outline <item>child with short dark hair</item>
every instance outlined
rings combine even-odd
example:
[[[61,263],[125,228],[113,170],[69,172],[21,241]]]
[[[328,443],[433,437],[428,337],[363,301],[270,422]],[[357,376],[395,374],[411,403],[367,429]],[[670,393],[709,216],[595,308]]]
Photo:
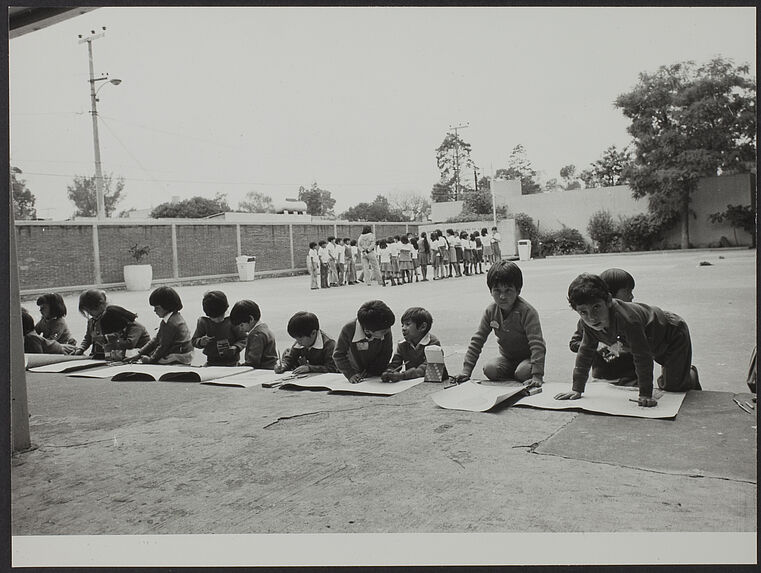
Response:
[[[662,374],[657,381],[659,387],[666,391],[701,390],[696,368],[691,363],[692,354],[691,339],[687,325],[683,319],[675,314],[643,303],[625,302],[613,298],[605,281],[597,275],[582,273],[569,284],[568,299],[570,305],[579,315],[583,324],[583,338],[576,358],[571,392],[557,394],[554,398],[559,400],[580,398],[584,390],[598,343],[610,345],[619,343],[632,353],[639,390],[639,406],[651,407],[658,403],[653,397],[653,363],[657,361],[662,367]]]
[[[399,240],[398,253],[398,264],[401,283],[412,283],[412,278],[413,265],[412,260],[412,246],[406,235],[402,235]]]
[[[50,340],[54,340],[62,344],[76,345],[76,341],[71,335],[65,319],[67,312],[66,306],[61,295],[57,293],[46,293],[37,298],[36,304],[38,305],[41,317],[35,326],[35,331],[43,337]]]
[[[333,357],[333,353],[335,349],[335,341],[321,330],[317,316],[309,312],[301,311],[296,313],[290,318],[287,328],[288,333],[295,341],[288,351],[283,354],[282,362],[274,367],[274,372],[279,373],[292,370],[294,374],[338,372]]]
[[[127,355],[127,350],[141,348],[150,341],[150,337],[145,327],[139,323],[135,321],[137,315],[128,310],[116,305],[109,305],[99,319],[100,328],[103,341],[103,348],[107,358],[114,361],[123,361]]]
[[[223,291],[207,291],[202,298],[202,307],[206,316],[199,317],[195,331],[191,339],[192,345],[197,348],[201,348],[207,357],[207,366],[233,366],[237,365],[241,351],[246,347],[246,340],[232,324],[231,319],[224,315],[229,306],[227,298]]]
[[[391,259],[391,250],[385,239],[380,239],[378,242],[378,257],[380,262],[381,278],[382,285],[386,287],[386,281],[390,281],[392,286],[396,286],[397,284],[393,271]]]
[[[361,305],[357,313],[357,319],[346,324],[342,329],[337,341],[333,357],[337,367],[351,383],[361,382],[365,377],[381,375],[388,365],[393,351],[393,341],[390,329],[395,321],[394,312],[381,300],[371,300]]]
[[[632,355],[621,347],[620,341],[611,346],[602,345],[594,355],[591,370],[593,378],[612,381],[611,383],[617,386],[637,386],[637,379]],[[602,272],[600,276],[608,287],[609,292],[613,298],[627,302],[632,302],[635,283],[634,279],[627,271],[617,268],[611,268]],[[569,346],[572,352],[577,353],[581,343],[583,332],[583,324],[580,319],[576,331],[569,342]]]
[[[273,370],[278,362],[278,357],[274,335],[266,324],[261,321],[261,312],[258,304],[253,301],[247,299],[236,302],[231,309],[230,318],[232,325],[236,327],[241,335],[246,337],[246,344],[244,358],[244,365],[262,369]]]
[[[510,261],[496,261],[487,273],[487,285],[494,300],[485,310],[477,330],[471,340],[465,356],[461,373],[453,378],[458,382],[468,380],[489,334],[493,331],[497,338],[500,355],[495,361],[484,366],[483,370],[488,380],[498,380],[515,379],[530,387],[542,386],[543,382],[546,348],[537,311],[520,296],[523,285],[522,272],[516,264]]]
[[[21,312],[22,328],[24,348],[24,353],[45,354],[66,354],[64,347],[58,341],[51,339],[47,339],[35,332],[35,324],[33,318],[23,306]]]
[[[325,240],[320,240],[318,254],[320,262],[320,272],[321,288],[330,288],[329,279],[329,270],[330,254]]]
[[[84,337],[72,354],[81,355],[92,346],[91,357],[95,359],[104,359],[105,353],[103,346],[103,339],[99,321],[108,306],[106,293],[102,290],[96,289],[89,289],[80,294],[78,305],[79,312],[87,319],[86,330]]]
[[[138,354],[133,360],[139,360],[144,363],[167,364],[191,364],[193,348],[189,329],[184,319],[179,312],[183,307],[179,294],[172,287],[157,287],[149,296],[149,303],[161,320],[157,334],[146,344],[140,348]]]
[[[316,242],[313,241],[309,243],[309,250],[306,259],[307,268],[310,278],[311,285],[310,286],[311,290],[315,290],[319,289],[320,285],[319,279],[320,275],[320,261]]]
[[[401,318],[403,341],[398,344],[395,352],[387,368],[381,375],[382,382],[396,382],[400,380],[418,378],[424,376],[427,364],[425,352],[426,347],[432,345],[441,346],[439,339],[430,332],[433,320],[430,312],[421,307],[411,307],[404,312]],[[448,377],[445,369],[444,378]],[[400,371],[403,365],[404,371]]]

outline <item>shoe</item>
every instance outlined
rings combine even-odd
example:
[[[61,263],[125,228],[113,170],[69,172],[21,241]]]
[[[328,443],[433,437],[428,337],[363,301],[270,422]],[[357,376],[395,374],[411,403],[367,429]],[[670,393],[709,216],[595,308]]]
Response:
[[[637,387],[638,383],[636,378],[623,377],[617,380],[614,380],[610,382],[611,385],[619,387]]]
[[[429,280],[426,278],[423,279],[422,278],[420,282],[426,282]]]

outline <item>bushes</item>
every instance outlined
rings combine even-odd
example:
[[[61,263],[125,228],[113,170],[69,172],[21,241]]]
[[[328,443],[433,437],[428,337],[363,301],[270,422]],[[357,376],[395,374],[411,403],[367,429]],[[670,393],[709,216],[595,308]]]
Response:
[[[588,252],[588,245],[579,231],[576,229],[565,227],[559,230],[544,232],[539,234],[539,253],[541,256],[576,254]]]
[[[532,244],[537,244],[539,240],[540,235],[539,231],[532,218],[526,214],[521,212],[514,215],[515,225],[519,232],[521,239],[528,239],[532,241]]]
[[[622,250],[629,251],[642,251],[651,250],[655,244],[662,239],[664,230],[661,226],[654,222],[652,218],[644,214],[639,214],[625,218],[620,218],[618,229],[620,235]]]
[[[606,210],[600,210],[593,214],[588,223],[587,227],[587,231],[592,240],[596,241],[600,252],[609,252],[617,250],[620,233],[617,225],[610,213]]]

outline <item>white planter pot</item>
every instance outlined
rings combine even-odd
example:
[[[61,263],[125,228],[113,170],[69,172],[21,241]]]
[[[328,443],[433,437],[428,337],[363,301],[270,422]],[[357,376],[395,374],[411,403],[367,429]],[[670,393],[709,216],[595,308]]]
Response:
[[[144,291],[150,289],[152,280],[152,266],[149,264],[142,264],[138,265],[127,265],[123,267],[125,284],[128,291]]]

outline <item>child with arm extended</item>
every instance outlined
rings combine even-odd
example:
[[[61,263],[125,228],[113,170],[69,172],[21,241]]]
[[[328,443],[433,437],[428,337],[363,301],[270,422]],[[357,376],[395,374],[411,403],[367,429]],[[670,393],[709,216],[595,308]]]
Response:
[[[487,272],[487,284],[494,301],[485,310],[476,332],[472,338],[465,356],[461,373],[453,378],[458,383],[469,379],[488,336],[493,331],[497,338],[500,355],[495,361],[484,366],[483,371],[488,380],[502,380],[515,379],[530,387],[540,387],[543,383],[546,348],[537,311],[520,296],[523,284],[522,272],[514,262],[504,260],[495,262]]]
[[[103,346],[103,339],[99,322],[108,305],[105,291],[96,289],[90,289],[85,291],[80,295],[78,306],[79,311],[87,320],[86,331],[82,340],[73,352],[76,355],[83,355],[86,350],[92,346],[91,357],[95,359],[101,359],[105,358],[105,352]]]
[[[653,363],[658,362],[662,367],[662,374],[658,381],[659,387],[666,391],[684,391],[692,389],[701,390],[696,368],[691,365],[692,352],[690,335],[686,322],[677,315],[643,303],[625,302],[613,299],[605,282],[597,275],[583,273],[571,282],[568,291],[569,304],[579,315],[583,324],[583,335],[576,359],[571,392],[556,394],[555,399],[580,399],[584,390],[598,343],[610,345],[620,343],[621,347],[632,354],[639,390],[638,405],[646,407],[656,406],[657,402],[652,396],[653,386]]]
[[[393,341],[390,329],[395,321],[394,312],[381,300],[371,300],[361,305],[357,313],[357,319],[346,324],[342,329],[337,341],[333,357],[337,367],[351,383],[361,382],[365,377],[381,375],[388,365],[393,351]]]
[[[195,331],[191,339],[192,345],[197,348],[201,348],[207,357],[207,366],[233,366],[237,365],[241,351],[246,347],[246,340],[232,324],[230,318],[224,315],[229,305],[225,293],[221,291],[209,291],[204,294],[202,301],[202,307],[206,316],[199,317]]]
[[[179,312],[183,307],[179,294],[170,287],[159,287],[152,292],[149,297],[149,303],[161,320],[157,335],[146,344],[140,348],[138,354],[135,358],[144,363],[167,364],[190,364],[192,357],[192,347],[190,332],[184,319]]]
[[[104,352],[109,360],[120,361],[124,360],[127,355],[127,350],[140,349],[150,341],[150,337],[144,326],[135,321],[137,315],[128,310],[116,305],[108,305],[99,320],[103,341]]]
[[[241,336],[245,336],[246,344],[243,365],[261,369],[273,370],[278,362],[278,357],[274,335],[266,324],[261,321],[261,311],[258,305],[253,301],[245,299],[234,303],[230,313],[231,324],[236,327]]]
[[[67,324],[65,318],[67,311],[64,301],[61,295],[57,293],[48,293],[40,296],[36,302],[39,308],[41,318],[35,326],[35,331],[43,337],[50,340],[54,340],[65,345],[76,345],[76,341],[71,335]]]
[[[591,369],[592,377],[597,379],[610,380],[612,384],[619,386],[637,386],[637,379],[632,356],[629,352],[624,351],[619,342],[611,347],[603,345],[597,350],[594,356]],[[617,268],[611,268],[602,272],[600,276],[608,287],[609,292],[613,298],[627,302],[632,302],[635,283],[634,279],[627,271]],[[576,330],[569,343],[570,350],[576,354],[581,343],[583,331],[583,324],[580,319]]]
[[[336,342],[321,330],[317,316],[309,312],[300,311],[294,314],[289,321],[287,328],[288,333],[295,341],[289,352],[284,353],[282,363],[275,366],[274,371],[278,373],[293,370],[294,374],[338,372],[333,357]]]
[[[431,345],[440,346],[440,340],[430,332],[433,319],[430,313],[426,309],[419,307],[413,307],[406,310],[401,318],[403,341],[398,344],[395,352],[387,368],[381,375],[382,382],[396,382],[401,380],[424,377],[426,368],[426,358],[425,351],[426,347]],[[400,371],[403,365],[405,371]],[[445,371],[444,378],[448,377]]]

